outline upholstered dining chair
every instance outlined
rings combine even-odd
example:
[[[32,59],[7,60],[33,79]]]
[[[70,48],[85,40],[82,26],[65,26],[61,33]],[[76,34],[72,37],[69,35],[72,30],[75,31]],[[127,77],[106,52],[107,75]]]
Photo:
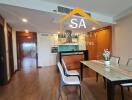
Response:
[[[132,87],[132,83],[125,83],[120,85],[121,87],[122,100],[124,100],[124,91],[123,87],[127,87],[129,92],[129,89],[130,91],[129,87]],[[132,58],[129,58],[127,62],[127,66],[128,66],[132,67]]]
[[[61,77],[60,85],[59,89],[59,93],[58,100],[59,100],[59,99],[61,95],[61,88],[63,88],[65,86],[78,86],[80,90],[80,100],[81,100],[81,84],[79,80],[78,76],[66,76],[64,73],[63,67],[62,66],[60,62],[58,62],[57,65],[59,69]]]
[[[70,76],[78,76],[79,78],[80,75],[78,71],[76,70],[68,70],[66,65],[63,59],[61,59],[62,64],[65,70],[64,69],[65,75]]]
[[[119,64],[119,61],[120,61],[120,57],[117,57],[117,56],[112,56],[110,57],[110,62],[111,64]],[[98,76],[99,76],[98,73],[96,73],[96,83],[98,81]],[[104,80],[105,81],[105,78],[103,77]],[[105,83],[105,82],[104,83]]]
[[[120,58],[121,57],[111,56],[110,59],[110,63],[113,64],[119,64]]]
[[[127,66],[132,66],[132,58],[129,58],[127,62]]]

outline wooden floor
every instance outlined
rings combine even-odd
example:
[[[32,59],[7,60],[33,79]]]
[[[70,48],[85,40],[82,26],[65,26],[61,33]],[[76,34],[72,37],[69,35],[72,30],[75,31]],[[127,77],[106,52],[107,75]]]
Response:
[[[59,79],[59,74],[56,70],[56,67],[54,66],[51,67],[43,68],[36,69],[34,68],[29,71],[19,71],[15,74],[10,83],[4,86],[0,86],[0,100],[57,100],[58,94],[58,89],[59,83],[60,77]],[[96,83],[95,78],[87,74],[89,72],[87,71],[86,70],[84,80],[82,83],[82,91],[83,97],[82,95],[82,100],[106,100],[106,91],[104,88],[103,82],[101,76],[99,79],[98,83]],[[77,87],[65,87],[61,93],[62,94],[62,98],[59,99],[62,100],[63,97],[63,100],[79,100],[79,91],[77,91]],[[117,85],[116,90],[116,95],[115,100],[121,100],[121,96],[120,89]],[[128,92],[126,88],[125,93],[125,100],[132,100],[132,92]]]
[[[21,66],[23,70],[27,71],[33,68],[36,68],[37,64],[36,66],[36,58],[34,57],[23,57],[21,61]]]

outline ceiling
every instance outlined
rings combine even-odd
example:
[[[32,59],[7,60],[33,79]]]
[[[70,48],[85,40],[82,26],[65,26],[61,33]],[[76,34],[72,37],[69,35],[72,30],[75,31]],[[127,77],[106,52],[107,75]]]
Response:
[[[86,10],[93,12],[99,13],[104,15],[113,17],[116,16],[121,13],[127,9],[130,9],[128,8],[132,7],[132,0],[42,0],[40,1],[45,1],[52,2],[60,4],[71,7],[80,7]]]
[[[59,14],[46,12],[35,10],[24,8],[12,6],[6,5],[0,5],[0,13],[13,28],[18,31],[25,31],[23,30],[28,29],[29,31],[41,33],[56,33],[63,30],[70,29],[71,29],[68,24],[69,23],[69,19],[65,24],[61,25],[58,22],[60,17],[61,17],[63,16]],[[87,29],[79,29],[73,30],[72,28],[73,32],[83,33],[82,32],[92,31],[91,30],[93,26],[98,28],[103,27],[109,25],[109,23],[100,22],[100,24],[98,25],[92,23],[87,21],[85,21],[87,26]],[[24,18],[28,19],[28,23],[24,23],[22,22],[22,18]],[[79,20],[81,19],[79,18],[78,18]]]
[[[0,2],[4,2],[5,3],[0,3],[0,13],[15,30],[19,31],[23,31],[26,29],[30,30],[29,31],[41,33],[56,33],[59,31],[72,28],[68,27],[67,21],[64,25],[60,25],[58,22],[59,18],[62,17],[62,14],[54,13],[53,10],[59,5],[63,5],[63,6],[72,8],[76,7],[80,7],[92,13],[92,12],[97,14],[97,17],[106,19],[107,21],[107,18],[105,17],[111,18],[113,18],[119,15],[123,15],[125,10],[125,13],[128,8],[130,13],[130,11],[132,11],[130,8],[132,8],[132,0],[92,0],[30,0],[26,1],[27,0],[22,0],[21,2],[19,5],[19,2],[14,0],[11,2],[7,0],[1,0]],[[110,23],[103,21],[105,22],[101,22],[100,20],[99,24],[94,24],[88,21],[86,21],[87,27],[86,29],[71,29],[76,32],[84,32],[91,31],[92,27],[96,27],[98,28],[110,25]],[[28,19],[28,23],[24,23],[20,20],[23,18],[24,18]],[[45,7],[48,3],[53,5],[54,6],[49,6]],[[26,7],[23,6],[19,7],[20,5],[21,4],[26,5],[28,6]],[[19,6],[13,5],[15,2],[18,3]],[[99,15],[104,15],[103,18],[102,16],[100,17]],[[29,5],[28,3],[30,3],[32,5]],[[31,1],[32,1],[32,4],[31,3]],[[36,3],[39,2],[38,4]],[[34,8],[29,8],[32,7]],[[27,2],[27,4],[25,3]],[[47,3],[45,2],[49,2]],[[49,8],[49,12],[48,10]]]
[[[55,32],[55,30],[59,30],[56,23],[53,23],[53,18],[57,17],[58,15],[50,13],[38,11],[37,10],[33,10],[24,8],[9,6],[4,5],[0,5],[0,12],[2,15],[6,20],[15,30],[20,31],[24,31],[26,29],[30,30],[28,31],[37,32],[44,32],[46,33],[51,32],[51,31],[48,31],[52,29],[52,31],[53,32]],[[24,18],[28,19],[28,23],[24,23],[22,22],[22,18]]]

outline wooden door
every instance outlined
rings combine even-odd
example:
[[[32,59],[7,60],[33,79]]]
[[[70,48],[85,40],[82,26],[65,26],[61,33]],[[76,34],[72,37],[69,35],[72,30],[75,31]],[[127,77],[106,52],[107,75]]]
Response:
[[[9,54],[8,52],[9,56],[9,67],[10,73],[10,77],[12,77],[14,73],[14,62],[13,58],[14,60],[13,55],[13,47],[12,34],[12,29],[7,23],[7,27],[8,33],[7,32],[8,36],[8,48]]]
[[[33,32],[26,33],[24,32],[18,32],[16,33],[17,45],[17,54],[18,58],[17,56],[18,60],[18,64],[19,70],[23,68],[24,69],[25,69],[24,67],[29,65],[26,65],[25,66],[24,62],[27,62],[27,64],[29,63],[26,61],[30,59],[34,60],[32,59],[36,60],[32,63],[35,63],[34,65],[32,64],[34,68],[35,67],[38,67],[38,62],[37,47],[37,33]],[[25,59],[26,57],[27,59]]]
[[[2,85],[6,84],[7,80],[7,74],[6,61],[6,55],[5,42],[4,29],[4,20],[0,15],[0,85]]]

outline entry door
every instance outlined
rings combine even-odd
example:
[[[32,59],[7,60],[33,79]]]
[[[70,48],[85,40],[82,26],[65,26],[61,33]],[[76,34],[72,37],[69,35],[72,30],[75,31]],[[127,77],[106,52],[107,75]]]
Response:
[[[0,85],[2,85],[6,83],[7,81],[7,75],[6,62],[6,56],[5,43],[4,31],[4,27],[0,24]]]
[[[38,63],[37,48],[37,33],[33,32],[26,33],[24,32],[17,32],[16,36],[17,40],[17,48],[18,64],[19,70],[21,69],[28,70],[32,68],[34,68],[38,67]]]

